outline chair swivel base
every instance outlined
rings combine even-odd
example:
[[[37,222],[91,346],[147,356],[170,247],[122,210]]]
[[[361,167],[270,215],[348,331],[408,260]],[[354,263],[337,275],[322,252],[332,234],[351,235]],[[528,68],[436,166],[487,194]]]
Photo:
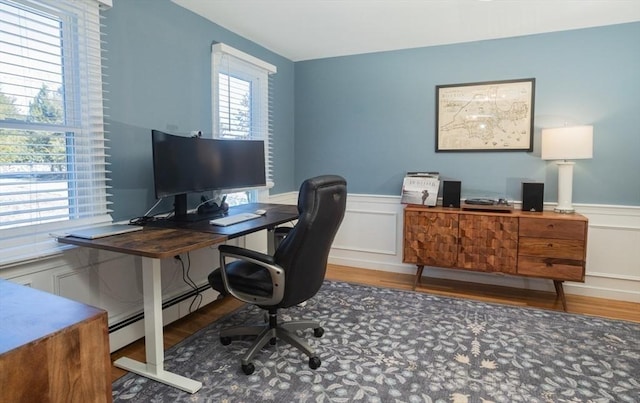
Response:
[[[265,325],[247,326],[243,326],[224,329],[220,332],[220,340],[223,345],[227,345],[231,343],[231,338],[241,336],[258,336],[254,342],[249,348],[241,360],[241,368],[246,375],[252,374],[255,369],[252,360],[262,348],[268,343],[275,346],[277,338],[286,342],[305,353],[309,358],[309,367],[314,370],[321,366],[321,362],[315,351],[306,341],[295,334],[297,330],[314,329],[314,337],[322,337],[324,330],[317,321],[306,320],[285,322],[277,325],[275,317],[270,315],[269,323]]]

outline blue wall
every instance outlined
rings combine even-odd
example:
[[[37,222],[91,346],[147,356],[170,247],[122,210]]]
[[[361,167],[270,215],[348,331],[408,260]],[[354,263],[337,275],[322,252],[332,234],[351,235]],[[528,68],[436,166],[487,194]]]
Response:
[[[569,124],[594,124],[594,159],[576,161],[573,200],[577,203],[640,205],[640,41],[640,23],[479,42],[324,59],[293,63],[166,0],[114,0],[114,7],[104,13],[107,57],[105,64],[108,85],[107,122],[110,131],[114,219],[125,219],[143,214],[155,203],[151,165],[150,129],[186,134],[195,129],[211,134],[210,43],[223,42],[278,66],[274,82],[274,173],[276,184],[272,194],[294,191],[306,177],[323,173],[338,173],[348,178],[350,193],[399,195],[403,174],[409,170],[438,170],[447,178],[462,180],[464,195],[506,195],[519,201],[521,180],[545,181],[545,201],[556,201],[557,170],[554,164],[539,159],[540,128]],[[536,88],[534,152],[435,153],[435,85],[486,81],[536,77]]]
[[[272,192],[286,192],[294,188],[293,159],[293,112],[294,64],[289,60],[273,53],[178,6],[168,0],[115,0],[112,8],[104,13],[105,48],[108,60],[104,63],[108,92],[105,104],[110,141],[114,219],[126,219],[144,214],[155,202],[153,185],[151,147],[151,128],[178,134],[188,134],[194,130],[201,130],[210,137],[212,130],[211,109],[211,43],[223,42],[275,65],[278,71],[274,79],[274,177],[276,185]],[[170,202],[159,208],[170,206]]]
[[[437,170],[445,177],[462,181],[463,196],[502,195],[521,201],[521,180],[536,180],[545,182],[545,201],[557,201],[557,169],[555,163],[540,160],[540,128],[577,124],[594,124],[594,159],[576,161],[574,172],[573,202],[640,206],[640,40],[640,22],[620,25],[513,38],[298,62],[295,66],[295,158],[296,184],[310,176],[326,172],[341,174],[348,179],[350,193],[399,195],[404,172],[414,170]],[[536,77],[534,152],[435,153],[435,85],[487,81]]]

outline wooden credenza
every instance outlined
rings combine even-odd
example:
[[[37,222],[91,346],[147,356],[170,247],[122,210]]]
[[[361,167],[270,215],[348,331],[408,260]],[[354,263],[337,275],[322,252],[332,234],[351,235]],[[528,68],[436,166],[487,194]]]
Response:
[[[0,402],[62,402],[112,402],[111,369],[106,311],[38,290],[0,279]]]
[[[553,280],[556,291],[566,311],[566,301],[562,285],[563,281],[584,282],[588,220],[580,214],[562,214],[551,212],[538,213],[517,211],[505,212],[469,211],[458,209],[436,207],[432,208],[408,205],[404,211],[403,248],[403,262],[418,265],[414,286],[420,281],[425,266],[469,270],[548,279]]]

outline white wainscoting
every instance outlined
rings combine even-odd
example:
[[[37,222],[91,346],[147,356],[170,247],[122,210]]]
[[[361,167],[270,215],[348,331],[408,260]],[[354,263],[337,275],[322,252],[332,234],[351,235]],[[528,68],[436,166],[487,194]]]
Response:
[[[64,247],[56,256],[0,269],[0,277],[108,310],[110,326],[126,322],[131,318],[136,318],[142,311],[141,258],[78,247]],[[565,282],[565,293],[640,302],[640,207],[576,205],[577,210],[590,218],[587,260],[586,283]],[[331,263],[356,267],[411,274],[415,273],[415,266],[402,263],[402,206],[399,197],[390,196],[349,194],[345,218],[335,240],[329,259]],[[426,267],[424,276],[553,291],[552,281]],[[176,259],[165,259],[162,263],[163,301],[169,301],[190,291],[190,287],[183,281],[182,267]],[[212,247],[190,253],[190,276],[198,286],[207,286],[207,276],[218,264],[218,248]],[[144,336],[142,321],[137,320],[110,334],[111,352]],[[193,298],[189,298],[164,309],[164,324],[169,323],[188,314]],[[259,250],[266,250],[266,237],[264,232],[233,241],[237,245],[246,245]],[[297,204],[297,191],[271,196],[269,201],[274,203]],[[209,289],[203,292],[201,306],[215,299],[217,293]],[[187,256],[183,256],[183,262],[188,263]]]

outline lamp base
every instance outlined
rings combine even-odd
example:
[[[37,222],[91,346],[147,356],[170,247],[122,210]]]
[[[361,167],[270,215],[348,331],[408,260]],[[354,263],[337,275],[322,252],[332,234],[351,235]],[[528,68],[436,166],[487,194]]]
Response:
[[[572,205],[572,182],[574,161],[557,161],[558,169],[558,203],[554,210],[559,213],[575,213],[575,210]]]

